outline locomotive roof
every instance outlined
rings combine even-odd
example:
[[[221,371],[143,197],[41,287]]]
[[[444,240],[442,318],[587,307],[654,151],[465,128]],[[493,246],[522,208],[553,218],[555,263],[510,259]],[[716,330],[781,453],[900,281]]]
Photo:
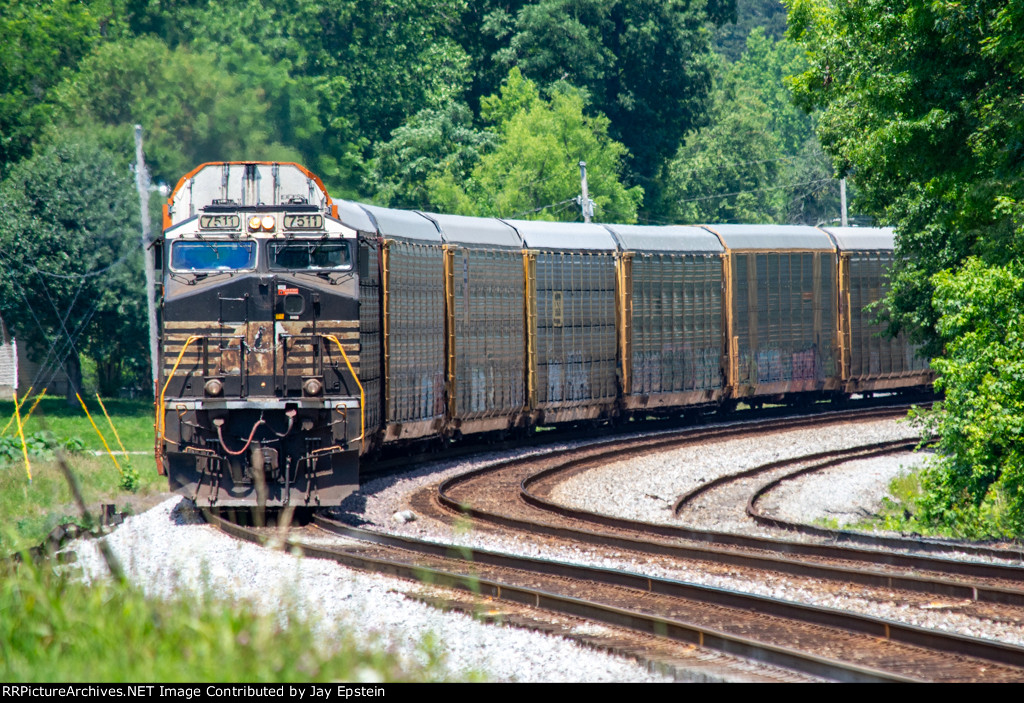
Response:
[[[728,224],[706,225],[706,229],[719,235],[726,246],[731,250],[823,250],[834,251],[835,247],[830,237],[823,231],[814,227],[802,225]]]
[[[498,219],[470,217],[466,216],[428,213],[420,213],[435,222],[445,242],[460,244],[471,244],[513,248],[520,249],[523,245],[522,241],[515,229],[508,224]]]
[[[821,227],[834,237],[840,251],[857,250],[884,251],[892,251],[894,247],[894,228],[857,227]]]
[[[610,231],[598,224],[514,220],[502,220],[515,228],[526,246],[533,249],[587,251],[585,250],[608,251],[617,251],[617,245]]]
[[[298,164],[270,162],[213,162],[203,164],[181,178],[167,200],[170,222],[165,222],[165,228],[194,216],[206,207],[230,204],[236,208],[296,205],[292,198],[302,199],[322,212],[326,212],[332,202],[319,178]]]
[[[417,212],[387,208],[369,205],[361,205],[375,223],[375,230],[385,237],[395,237],[408,240],[420,241],[441,244],[441,235],[435,223]]]
[[[722,253],[724,248],[718,238],[712,233],[703,228],[695,226],[654,226],[607,224],[605,227],[613,234],[623,250],[628,251],[691,252],[707,252]]]

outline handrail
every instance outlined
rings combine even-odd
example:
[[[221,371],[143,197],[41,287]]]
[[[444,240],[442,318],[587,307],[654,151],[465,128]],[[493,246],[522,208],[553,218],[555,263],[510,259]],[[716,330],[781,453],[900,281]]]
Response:
[[[192,335],[187,338],[171,370],[163,387],[160,392],[157,413],[157,434],[158,442],[162,442],[164,437],[165,421],[165,412],[164,403],[166,391],[188,347],[194,342],[202,338],[202,336]]]
[[[365,436],[365,396],[364,389],[339,339],[334,335],[323,335],[323,338],[333,341],[338,347],[348,368],[360,390],[361,435],[356,439],[361,442]]]

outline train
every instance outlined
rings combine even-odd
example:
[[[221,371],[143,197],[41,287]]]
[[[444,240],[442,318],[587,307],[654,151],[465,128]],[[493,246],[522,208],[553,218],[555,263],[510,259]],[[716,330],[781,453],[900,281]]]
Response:
[[[619,422],[634,417],[700,413],[779,401],[797,405],[858,394],[920,392],[932,385],[933,371],[907,338],[883,336],[870,306],[884,297],[894,253],[892,229],[741,224],[649,226],[480,218],[395,209],[332,199],[318,176],[295,163],[220,162],[203,164],[181,178],[164,206],[162,235],[152,247],[159,272],[160,377],[156,385],[156,459],[172,488],[204,506],[333,506],[359,488],[359,465],[388,447],[485,435],[526,434],[543,425]]]

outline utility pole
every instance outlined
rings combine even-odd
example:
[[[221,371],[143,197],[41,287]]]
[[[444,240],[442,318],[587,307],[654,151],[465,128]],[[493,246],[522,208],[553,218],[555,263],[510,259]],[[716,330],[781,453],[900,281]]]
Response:
[[[848,223],[846,193],[846,178],[841,178],[840,183],[841,226],[846,227]]]
[[[581,210],[585,223],[590,223],[593,215],[593,202],[589,197],[586,169],[586,162],[581,160],[579,164],[581,179],[581,195],[578,201],[581,207]]]
[[[158,336],[156,309],[155,274],[154,258],[150,249],[151,244],[149,210],[149,191],[150,179],[144,162],[141,125],[135,125],[136,167],[136,184],[140,200],[141,226],[141,240],[146,282],[146,292],[149,323],[149,340],[151,360],[151,370],[154,392],[156,383],[159,379]]]

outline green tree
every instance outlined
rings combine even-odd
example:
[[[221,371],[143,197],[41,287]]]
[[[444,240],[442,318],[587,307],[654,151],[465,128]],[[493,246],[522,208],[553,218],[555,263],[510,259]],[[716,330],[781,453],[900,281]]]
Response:
[[[335,194],[355,195],[364,188],[365,169],[374,145],[387,140],[392,132],[421,110],[440,107],[463,96],[469,81],[469,57],[452,37],[462,31],[461,22],[467,6],[466,0],[382,0],[370,3],[353,0],[279,0],[271,4],[256,0],[192,0],[182,3],[147,0],[123,0],[126,23],[134,33],[159,35],[170,47],[195,47],[216,55],[221,66],[230,66],[235,75],[248,77],[247,87],[277,96],[270,117],[283,142],[300,150],[304,162],[318,172]],[[231,62],[240,36],[246,38],[245,60]],[[297,112],[303,133],[288,134]],[[290,80],[283,83],[282,68]]]
[[[709,34],[705,26],[709,20],[719,23],[733,16],[735,0],[538,0],[523,6],[514,14],[491,14],[489,30],[506,34],[508,43],[493,56],[501,66],[518,67],[524,75],[546,87],[562,80],[587,90],[592,110],[608,116],[611,137],[625,145],[632,156],[631,173],[648,188],[657,187],[653,179],[667,159],[674,154],[686,132],[702,123],[711,86]]]
[[[215,56],[181,47],[171,50],[158,39],[147,37],[104,44],[82,62],[78,71],[53,91],[57,129],[82,128],[98,137],[106,147],[133,154],[133,125],[139,123],[145,127],[147,161],[155,179],[171,183],[200,162],[233,159],[298,160],[299,154],[275,142],[273,128],[268,118],[269,106],[261,95],[218,67]]]
[[[549,100],[542,97],[536,84],[522,76],[517,69],[512,69],[499,94],[482,100],[483,119],[492,125],[500,141],[494,149],[480,158],[469,179],[464,180],[450,170],[428,178],[427,186],[433,200],[441,209],[459,214],[536,219],[579,220],[579,209],[572,200],[580,191],[578,161],[587,161],[590,194],[596,205],[596,219],[609,222],[634,222],[644,192],[639,186],[628,188],[621,181],[628,150],[608,136],[608,120],[602,116],[590,117],[585,114],[586,101],[583,91],[563,84],[555,88]]]
[[[802,48],[786,40],[772,41],[758,28],[748,35],[746,52],[733,65],[719,61],[709,126],[690,133],[664,173],[664,203],[658,210],[676,222],[785,222],[814,224],[838,214],[838,189],[832,178],[830,163],[821,150],[814,132],[814,118],[798,108],[784,82],[807,67]]]
[[[924,486],[927,492],[921,518],[950,527],[959,537],[1016,536],[1024,535],[1024,266],[1018,260],[1004,265],[990,265],[971,257],[958,272],[941,272],[935,276],[935,301],[939,314],[939,333],[948,340],[944,356],[932,362],[939,375],[937,386],[946,393],[940,411],[932,414],[929,428],[939,436],[939,453],[925,474]]]
[[[925,0],[791,0],[789,31],[807,47],[812,63],[795,84],[797,96],[805,106],[823,108],[818,134],[842,174],[851,174],[859,188],[858,207],[898,227],[898,260],[889,301],[895,329],[905,329],[928,343],[926,350],[931,356],[942,352],[942,340],[937,333],[938,312],[933,303],[933,274],[958,267],[970,254],[997,265],[1021,257],[1023,241],[1013,223],[1019,219],[1024,185],[1024,6],[999,0],[969,0],[957,3]]]
[[[0,313],[16,334],[38,356],[47,357],[53,344],[57,358],[70,376],[69,402],[74,402],[74,391],[81,388],[80,352],[92,356],[106,369],[105,390],[110,390],[111,376],[131,367],[133,360],[148,359],[148,341],[140,256],[134,251],[138,249],[138,203],[128,165],[92,141],[66,137],[39,149],[38,153],[16,165],[0,186]]]
[[[47,100],[51,88],[62,80],[100,39],[100,21],[89,4],[67,0],[56,0],[48,3],[3,2],[0,6],[0,89],[0,178],[17,161],[30,154],[35,141],[39,139],[49,119]]]
[[[439,206],[432,201],[427,184],[429,178],[448,173],[454,182],[461,183],[468,179],[480,156],[496,144],[498,138],[493,132],[474,128],[471,110],[463,103],[452,102],[438,109],[429,108],[416,114],[405,124],[392,132],[392,138],[376,147],[370,177],[377,201],[385,205],[401,208],[435,210]]]
[[[1024,4],[993,0],[955,2],[855,0],[791,0],[790,31],[807,46],[813,63],[796,84],[803,104],[824,108],[819,130],[823,145],[860,187],[859,203],[896,226],[898,255],[889,300],[892,330],[905,329],[925,341],[947,398],[929,419],[941,435],[940,452],[927,477],[925,515],[971,535],[986,531],[1024,533],[1024,478],[1021,474],[1021,428],[1024,424],[1020,286],[1024,243]]]

